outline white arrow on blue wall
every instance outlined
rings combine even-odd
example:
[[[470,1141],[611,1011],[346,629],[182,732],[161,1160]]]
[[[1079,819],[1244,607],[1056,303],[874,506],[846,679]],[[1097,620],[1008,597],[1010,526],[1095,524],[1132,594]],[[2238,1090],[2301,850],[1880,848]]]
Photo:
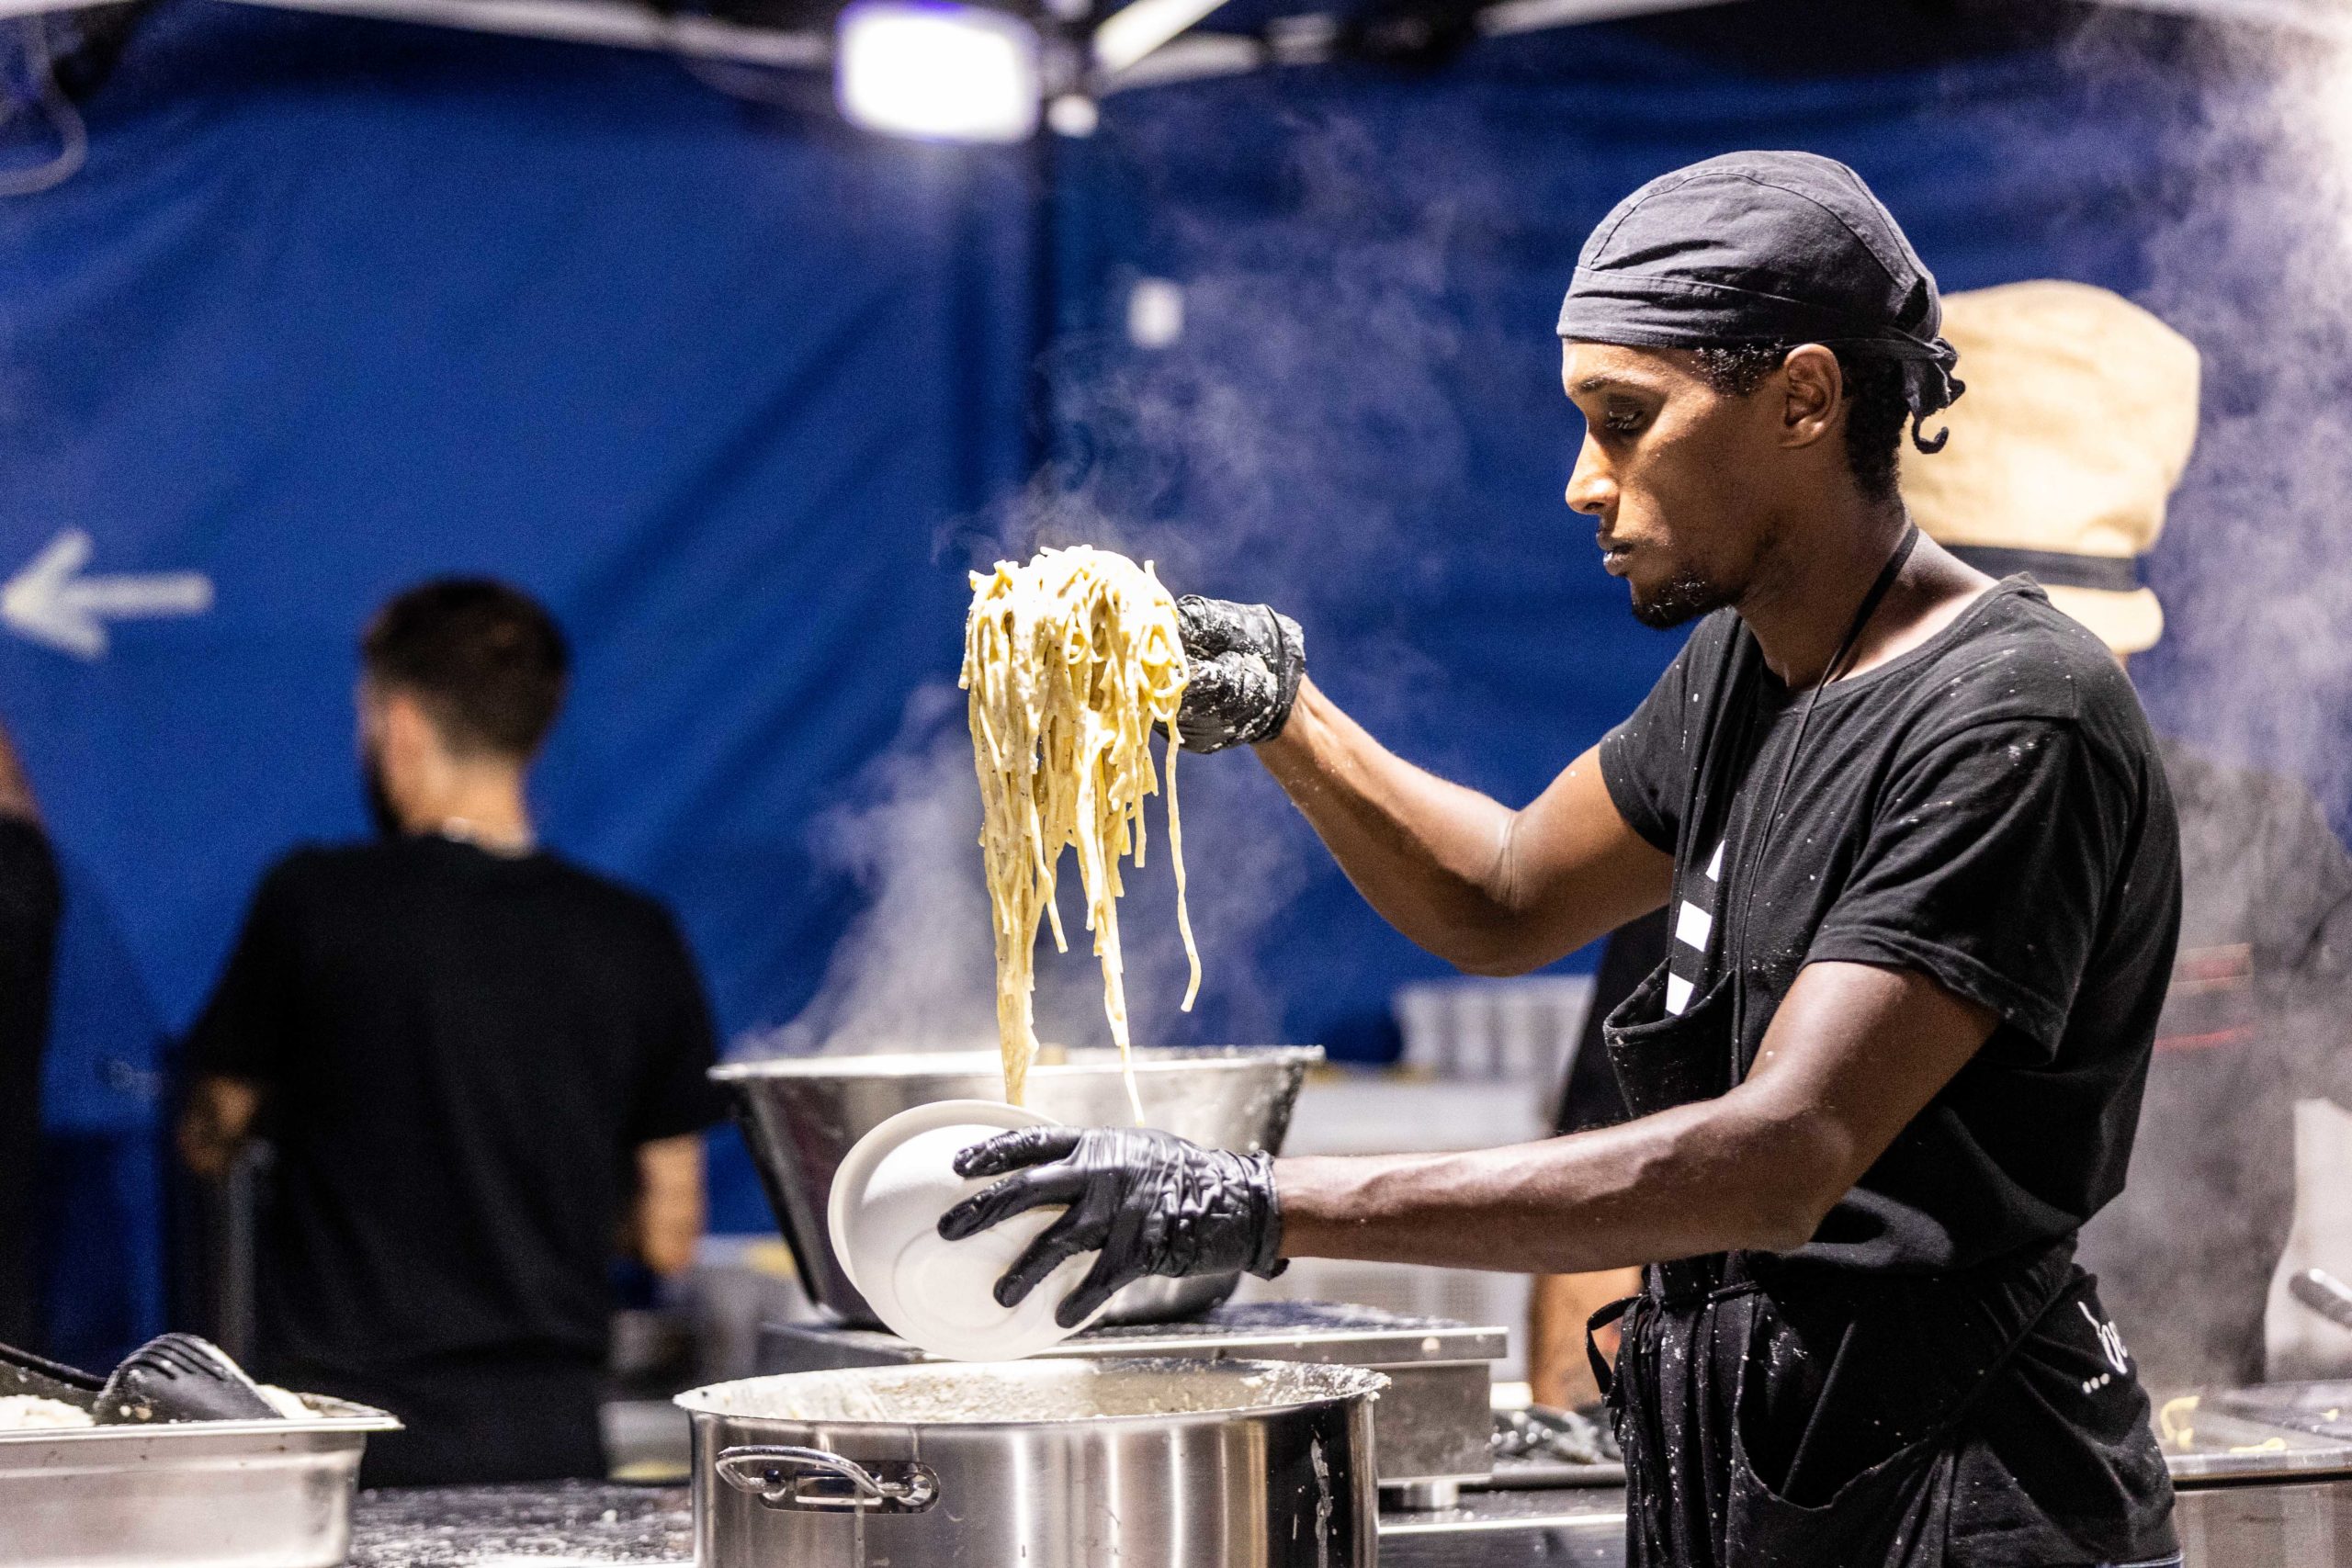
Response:
[[[82,576],[95,547],[90,535],[81,529],[64,529],[0,589],[0,624],[28,638],[90,660],[103,657],[108,649],[107,621],[194,615],[210,610],[214,596],[212,581],[198,572]]]

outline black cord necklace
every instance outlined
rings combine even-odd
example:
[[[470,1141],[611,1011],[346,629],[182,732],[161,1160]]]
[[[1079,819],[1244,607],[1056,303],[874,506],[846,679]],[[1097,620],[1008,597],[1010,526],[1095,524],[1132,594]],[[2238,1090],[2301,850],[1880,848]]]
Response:
[[[1743,887],[1736,944],[1726,946],[1725,960],[1731,965],[1735,997],[1734,1021],[1730,1049],[1731,1083],[1736,1085],[1746,1073],[1742,1055],[1747,990],[1744,954],[1750,929],[1756,880],[1776,829],[1783,797],[1798,760],[1814,708],[1827,686],[1843,676],[1868,626],[1910,558],[1921,536],[1916,525],[1906,524],[1905,535],[1879,572],[1818,681],[1812,686],[1799,713],[1798,721],[1753,848],[1740,856]]]

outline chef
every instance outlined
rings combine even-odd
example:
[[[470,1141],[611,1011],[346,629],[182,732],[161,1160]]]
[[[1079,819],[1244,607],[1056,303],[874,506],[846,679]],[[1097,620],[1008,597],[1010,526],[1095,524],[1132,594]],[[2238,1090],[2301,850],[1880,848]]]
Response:
[[[1605,1043],[1634,1118],[1619,1126],[1471,1154],[1269,1160],[1137,1129],[1030,1128],[966,1150],[960,1167],[992,1184],[942,1218],[952,1239],[1034,1207],[1063,1209],[997,1286],[1014,1301],[1073,1253],[1099,1254],[1057,1310],[1074,1322],[1132,1278],[1246,1268],[1263,1276],[1296,1255],[1568,1273],[1646,1264],[1606,1384],[1628,1469],[1628,1561],[1640,1565],[1952,1564],[2018,1568],[2177,1562],[2167,1480],[2126,1342],[2073,1257],[2075,1230],[2120,1190],[2179,922],[2178,845],[2165,774],[2131,685],[2103,646],[2022,575],[1994,580],[1918,536],[1897,495],[1895,449],[1961,393],[1933,281],[1890,215],[1850,169],[1808,154],[1750,152],[1665,175],[1620,203],[1586,243],[1559,319],[1565,387],[1587,428],[1567,495],[1646,625],[1696,626],[1639,708],[1520,811],[1431,776],[1386,751],[1306,679],[1300,629],[1266,606],[1186,603],[1194,681],[1179,728],[1188,747],[1250,742],[1372,904],[1406,934],[1474,973],[1531,970],[1655,908],[1671,909],[1671,953],[1609,1019]]]
[[[2142,1381],[2154,1395],[2265,1381],[2265,1309],[2295,1210],[2291,1105],[2299,1096],[2343,1094],[2342,1047],[2352,1006],[2352,863],[2306,786],[2218,758],[2177,736],[2158,735],[2182,842],[2183,930],[2142,1104],[2130,1186],[2084,1229],[2080,1257],[2127,1333]],[[2163,637],[2165,610],[2140,574],[2196,441],[2202,363],[2195,345],[2148,311],[2110,291],[2075,282],[2033,279],[1946,297],[1942,331],[1969,366],[1970,396],[1948,414],[1951,449],[1903,463],[1903,497],[1918,527],[1962,559],[1990,572],[2030,571],[2057,608],[2086,626],[2126,665]],[[1567,1363],[1568,1308],[1617,1284],[1615,1274],[1542,1280],[1531,1332],[1540,1392],[1577,1393],[1584,1358]],[[1562,1096],[1562,1132],[1625,1119],[1616,1087],[1596,1045],[1579,1052]],[[1623,996],[1638,979],[1624,959],[1670,941],[1661,914],[1616,932],[1597,974],[1596,997]]]

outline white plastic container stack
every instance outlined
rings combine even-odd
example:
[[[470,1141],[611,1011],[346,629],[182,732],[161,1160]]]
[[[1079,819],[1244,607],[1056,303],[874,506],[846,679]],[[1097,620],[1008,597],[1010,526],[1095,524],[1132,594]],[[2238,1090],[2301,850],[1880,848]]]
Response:
[[[1468,978],[1413,983],[1397,989],[1391,1005],[1403,1039],[1402,1065],[1416,1076],[1553,1086],[1559,1081],[1578,1037],[1592,992],[1589,976],[1541,976],[1506,979]]]
[[[1296,1155],[1440,1152],[1540,1139],[1550,1134],[1553,1110],[1589,1003],[1592,981],[1587,976],[1543,976],[1510,979],[1467,978],[1418,983],[1399,988],[1391,1004],[1405,1042],[1400,1073],[1358,1073],[1310,1082],[1300,1097],[1286,1148]],[[1246,1280],[1239,1299],[1287,1298],[1355,1302],[1402,1313],[1504,1326],[1511,1330],[1511,1352],[1495,1371],[1504,1381],[1524,1377],[1523,1336],[1530,1280],[1523,1275],[1342,1260],[1302,1259],[1273,1281]]]

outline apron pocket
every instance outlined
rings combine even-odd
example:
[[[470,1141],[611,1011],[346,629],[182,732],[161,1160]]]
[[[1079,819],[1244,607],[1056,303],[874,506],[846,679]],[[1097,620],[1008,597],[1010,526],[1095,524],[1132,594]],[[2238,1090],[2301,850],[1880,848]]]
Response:
[[[1962,1455],[1983,1399],[2018,1375],[2017,1355],[2067,1299],[2071,1249],[2062,1246],[1983,1274],[1898,1284],[1856,1304],[1849,1336],[1874,1324],[1899,1331],[1866,1333],[1835,1358],[1817,1389],[1811,1388],[1806,1356],[1771,1293],[1746,1296],[1745,1362],[1730,1414],[1730,1461],[1725,1501],[1725,1568],[1942,1568],[1951,1550]],[[1895,1446],[1877,1459],[1850,1442],[1873,1432]],[[1826,1461],[1804,1457],[1815,1427],[1830,1434]],[[1827,1335],[1815,1330],[1812,1355],[1829,1349]],[[1792,1301],[1801,1319],[1811,1312]]]
[[[1770,1297],[1758,1293],[1741,1298],[1749,1315],[1747,1351],[1732,1407],[1724,1560],[1728,1568],[1874,1568],[1940,1563],[1949,1513],[1951,1442],[1941,1428],[1898,1448],[1872,1464],[1833,1483],[1826,1495],[1807,1486],[1816,1501],[1796,1502],[1758,1471],[1758,1450],[1785,1455],[1795,1446],[1785,1433],[1757,1430],[1767,1417],[1785,1422],[1796,1414],[1772,1385],[1795,1371],[1763,1342],[1777,1316]],[[1849,1412],[1815,1408],[1804,1411],[1805,1424],[1852,1418]],[[1820,1392],[1835,1404],[1835,1382]]]
[[[1603,1021],[1602,1042],[1631,1116],[1637,1118],[1721,1097],[1734,1083],[1733,1056],[1736,1046],[1732,1029],[1733,976],[1724,975],[1677,1015],[1664,1009],[1670,965],[1663,962]]]
[[[1736,1425],[1728,1495],[1725,1562],[1732,1568],[1902,1568],[1941,1563],[1948,1519],[1951,1463],[1948,1442],[1939,1438],[1920,1440],[1846,1481],[1820,1506],[1799,1505],[1778,1495],[1755,1473]]]

